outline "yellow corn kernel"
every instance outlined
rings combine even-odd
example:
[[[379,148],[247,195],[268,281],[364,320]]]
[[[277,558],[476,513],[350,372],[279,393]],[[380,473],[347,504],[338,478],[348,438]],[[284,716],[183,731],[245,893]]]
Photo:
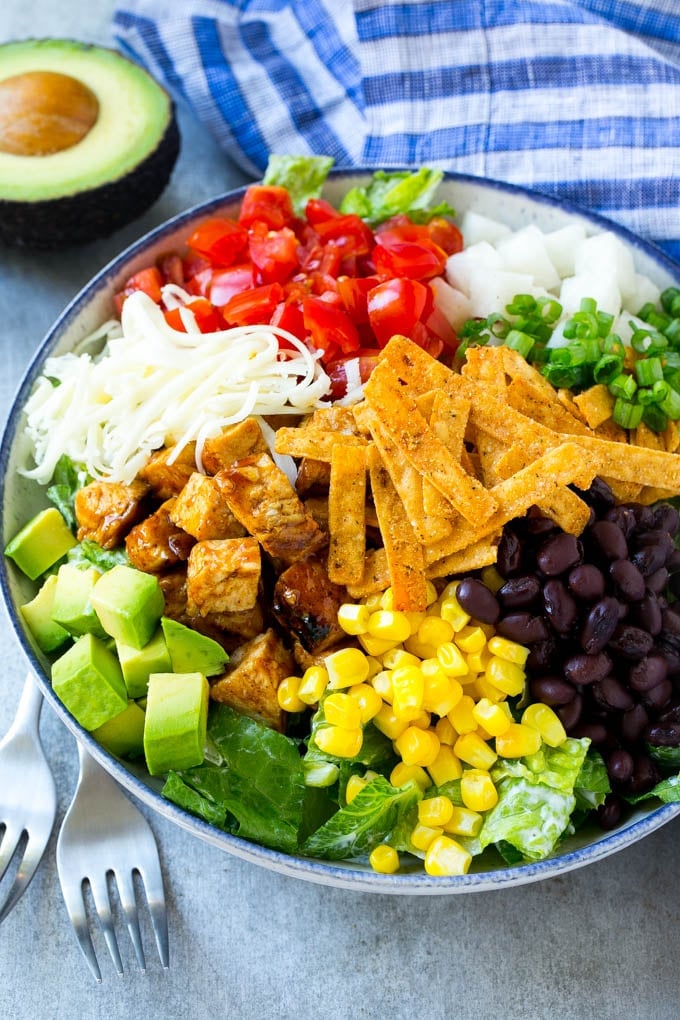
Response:
[[[419,668],[412,666],[405,666],[392,670],[391,679],[393,697],[392,706],[395,713],[398,717],[410,720],[418,717],[422,711],[424,690],[424,676]]]
[[[277,700],[280,707],[285,711],[291,713],[302,712],[308,707],[306,703],[300,699],[298,693],[300,682],[300,678],[295,676],[290,676],[283,679],[280,683],[277,689]]]
[[[359,775],[351,775],[346,784],[345,792],[346,804],[350,804],[360,791],[364,789],[367,784],[367,780]]]
[[[483,650],[487,643],[487,638],[480,626],[467,626],[457,632],[455,640],[457,646],[465,653],[479,653]]]
[[[461,778],[463,770],[462,765],[460,761],[455,754],[452,747],[447,744],[441,744],[436,758],[428,767],[428,771],[433,781],[437,786],[441,786],[447,782]]]
[[[457,590],[460,585],[460,580],[451,580],[445,587],[440,594],[439,599],[443,601],[450,598],[456,597]]]
[[[402,667],[409,666],[420,667],[421,661],[419,657],[408,652],[402,647],[398,645],[387,651],[381,658],[382,664],[382,668],[390,670]]]
[[[396,646],[398,642],[390,641],[380,638],[375,637],[366,632],[357,636],[358,641],[368,656],[375,657],[379,657]]]
[[[369,668],[368,678],[369,680],[383,669],[382,660],[370,655],[366,656]]]
[[[505,579],[501,576],[495,566],[490,565],[482,569],[481,574],[482,583],[495,594],[505,583]]]
[[[381,732],[391,740],[395,740],[409,725],[409,721],[398,718],[389,704],[385,702],[373,719],[373,725]]]
[[[328,676],[328,685],[330,689],[340,689],[353,686],[366,680],[369,674],[369,666],[366,655],[357,648],[343,648],[326,656],[324,661]]]
[[[488,649],[488,644],[478,652],[472,652],[467,655],[468,669],[474,673],[484,673],[491,658],[491,654]]]
[[[468,694],[464,694],[456,705],[447,713],[447,717],[458,734],[462,734],[476,731],[478,724],[472,712],[475,703],[472,697]]]
[[[370,679],[370,683],[373,688],[385,703],[392,704],[393,699],[392,674],[392,670],[383,670]]]
[[[527,707],[521,716],[521,722],[538,730],[541,735],[543,742],[552,747],[558,747],[567,737],[563,724],[555,712],[550,706],[540,703],[535,703]]]
[[[426,580],[426,606],[428,607],[432,605],[437,602],[438,596],[437,588],[431,580]]]
[[[382,610],[394,610],[394,595],[392,587],[390,585],[379,597],[379,608]],[[380,611],[376,609],[375,611]]]
[[[420,660],[436,656],[436,649],[434,645],[421,642],[418,638],[416,634],[408,638],[404,643],[404,647],[411,653],[416,655]]]
[[[298,697],[309,706],[318,703],[318,702],[328,686],[328,672],[324,667],[318,666],[310,666],[304,673],[298,688]]]
[[[361,749],[363,738],[363,733],[361,729],[350,729],[332,725],[320,726],[314,737],[315,743],[320,750],[335,757],[354,758]]]
[[[410,624],[405,614],[392,610],[380,610],[370,615],[367,630],[372,637],[400,643],[410,636]]]
[[[479,700],[485,698],[494,703],[503,703],[507,697],[506,693],[492,683],[488,681],[485,674],[479,674],[476,678],[474,687],[476,692],[476,699]]]
[[[483,816],[479,813],[468,808],[453,804],[451,817],[443,826],[444,831],[451,834],[472,837],[477,836],[482,826],[483,820]]]
[[[498,794],[488,771],[477,769],[469,769],[464,771],[461,777],[460,793],[464,806],[473,811],[482,812],[490,810],[498,801]]]
[[[411,720],[411,725],[426,730],[430,728],[432,720],[431,713],[423,709],[422,709],[418,716]]]
[[[440,598],[439,602],[441,619],[442,618],[452,626],[454,633],[459,631],[468,624],[471,618],[460,605],[455,596]]]
[[[426,612],[420,611],[404,611],[404,615],[408,618],[410,629],[410,636],[417,634],[418,629],[426,617]]]
[[[369,612],[372,613],[383,608],[383,600],[385,593],[375,593],[366,597],[361,600],[361,604],[366,606]]]
[[[412,781],[416,783],[423,791],[432,785],[432,781],[429,775],[421,766],[406,765],[402,760],[395,765],[390,774],[390,783],[395,787],[400,787]]]
[[[440,827],[433,827],[419,823],[413,829],[410,835],[411,842],[416,849],[423,851],[427,851],[434,839],[443,834],[443,829]]]
[[[512,719],[500,704],[493,702],[487,698],[481,698],[476,704],[473,709],[473,714],[479,724],[489,735],[494,737],[498,736],[507,730],[511,723]]]
[[[446,745],[453,746],[458,736],[458,735],[448,718],[445,716],[438,720],[435,726],[435,731],[440,739],[440,743]]]
[[[487,681],[511,697],[519,695],[524,691],[525,673],[521,667],[497,656],[492,656],[484,674]]]
[[[530,651],[527,647],[498,635],[494,635],[488,642],[489,651],[494,655],[523,667],[526,663]]]
[[[425,870],[428,875],[441,877],[463,875],[468,872],[472,858],[470,853],[454,840],[443,835],[436,838],[427,849],[424,864]]]
[[[446,825],[452,816],[454,806],[450,798],[444,795],[440,795],[422,800],[418,805],[418,818],[421,823],[429,826],[442,827]]]
[[[381,844],[373,849],[369,856],[369,862],[373,870],[378,873],[387,874],[392,874],[398,871],[400,864],[398,853],[395,849],[385,844]]]
[[[347,693],[338,692],[328,695],[323,704],[323,710],[326,722],[332,725],[351,730],[361,728],[361,710],[358,702]]]
[[[337,619],[340,626],[344,632],[350,635],[358,635],[366,632],[371,613],[368,608],[363,604],[344,603],[339,608],[337,614]]]
[[[443,670],[448,676],[461,677],[468,673],[468,663],[459,648],[452,642],[446,642],[439,645],[436,651],[436,657]]]
[[[540,749],[542,741],[541,733],[532,726],[521,723],[511,723],[507,730],[501,735],[496,738],[496,750],[499,756],[509,758],[519,758],[534,754]]]
[[[426,768],[436,759],[440,743],[435,731],[423,729],[417,726],[409,725],[394,741],[395,749],[405,763],[409,765],[419,765]]]
[[[441,645],[452,641],[454,634],[451,624],[439,616],[428,616],[421,624],[417,632],[417,637],[420,642],[426,645],[432,645],[437,648]]]
[[[497,758],[496,752],[475,731],[460,735],[453,748],[457,757],[474,768],[487,770],[493,765]]]
[[[375,716],[382,706],[383,700],[379,693],[369,683],[362,683],[349,688],[348,694],[357,704],[359,708],[361,723],[365,724]]]
[[[424,678],[423,706],[428,710],[440,716],[445,716],[458,702],[463,694],[462,686],[455,678],[447,676],[439,665],[438,660],[424,660],[421,668]]]

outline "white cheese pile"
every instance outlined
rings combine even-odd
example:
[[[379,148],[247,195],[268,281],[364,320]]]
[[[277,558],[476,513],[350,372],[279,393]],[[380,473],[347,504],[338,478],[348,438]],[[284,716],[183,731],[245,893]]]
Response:
[[[25,407],[26,433],[32,444],[34,466],[26,467],[21,474],[47,485],[62,454],[83,465],[92,477],[130,483],[153,450],[176,442],[178,454],[190,441],[197,441],[197,467],[205,439],[250,415],[302,414],[313,410],[329,391],[330,383],[316,356],[291,334],[271,326],[244,326],[201,335],[192,314],[184,307],[181,312],[187,333],[170,328],[160,308],[143,292],[134,292],[124,302],[121,326],[109,339],[100,356],[72,353],[49,358]],[[176,288],[169,288],[168,304],[183,301]],[[279,337],[285,339],[295,349],[280,351]]]

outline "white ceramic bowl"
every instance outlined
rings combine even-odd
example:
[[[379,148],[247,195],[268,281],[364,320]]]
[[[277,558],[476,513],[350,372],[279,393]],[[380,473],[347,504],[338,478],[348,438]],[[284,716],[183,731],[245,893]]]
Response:
[[[508,867],[499,861],[461,877],[435,878],[427,876],[416,861],[412,870],[383,876],[358,863],[331,863],[283,854],[254,844],[219,830],[160,797],[161,781],[150,778],[141,767],[124,764],[105,752],[66,710],[51,689],[47,659],[36,650],[25,630],[16,606],[33,596],[32,584],[1,556],[0,582],[14,628],[51,707],[86,748],[124,787],[165,817],[217,847],[243,859],[293,877],[357,891],[415,895],[437,895],[496,889],[545,879],[594,862],[632,844],[680,814],[680,805],[644,806],[633,812],[618,829],[605,833],[595,827],[585,828],[562,844],[559,853],[543,861]],[[237,212],[244,189],[238,189],[181,213],[136,242],[98,273],[67,307],[47,335],[29,367],[15,397],[0,448],[0,468],[4,482],[0,527],[4,544],[31,516],[48,503],[37,486],[16,473],[22,450],[22,409],[47,356],[68,352],[112,314],[112,296],[132,273],[153,262],[157,254],[182,245],[195,222],[209,214]],[[489,180],[453,174],[445,177],[437,196],[450,202],[460,215],[469,208],[507,223],[513,230],[531,222],[548,231],[575,221],[582,223],[588,233],[612,229],[632,251],[638,272],[646,274],[660,287],[680,284],[680,267],[658,249],[608,221],[542,195]],[[350,186],[367,181],[367,171],[337,172],[330,176],[324,194],[331,200],[341,197]]]

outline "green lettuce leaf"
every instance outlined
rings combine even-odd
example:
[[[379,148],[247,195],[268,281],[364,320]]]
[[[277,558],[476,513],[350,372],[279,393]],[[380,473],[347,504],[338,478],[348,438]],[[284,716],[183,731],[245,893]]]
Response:
[[[644,793],[624,797],[629,803],[635,804],[648,799],[658,798],[664,803],[676,803],[680,802],[680,773],[661,780],[655,787]]]
[[[306,796],[301,759],[296,743],[285,736],[223,705],[213,705],[209,721],[209,733],[222,758],[222,764],[207,763],[172,774],[163,789],[164,796],[225,829],[242,837],[273,848],[292,853],[297,847],[299,831],[303,821]]]
[[[589,746],[589,741],[569,738],[557,748],[544,747],[537,755],[518,760],[500,759],[493,768],[492,774],[499,796],[497,804],[486,814],[479,838],[481,849],[495,843],[507,859],[507,843],[528,860],[539,860],[550,854],[568,826],[576,804],[574,789]]]
[[[332,157],[318,156],[291,156],[272,154],[269,158],[263,179],[264,184],[285,187],[290,195],[295,213],[299,216],[303,213],[308,200],[319,196],[334,161]]]
[[[354,187],[345,195],[340,206],[341,213],[355,213],[371,225],[375,226],[400,213],[408,214],[414,222],[427,222],[434,216],[455,215],[455,210],[446,202],[430,207],[435,192],[443,177],[443,171],[422,168],[416,171],[376,171],[367,187]]]
[[[611,787],[605,763],[600,753],[596,751],[591,747],[588,751],[576,781],[574,792],[578,809],[588,811],[595,809],[604,803],[606,796],[610,791]]]
[[[77,566],[84,568],[94,566],[103,572],[107,571],[120,564],[129,565],[129,560],[124,547],[108,550],[103,548],[94,541],[85,539],[72,548],[67,554],[67,560]]]
[[[359,765],[385,773],[390,772],[398,760],[391,740],[378,730],[372,723],[368,723],[363,729],[362,747],[357,755],[351,759],[336,757],[323,751],[316,745],[314,738],[319,729],[325,725],[324,703],[326,697],[334,691],[327,691],[321,699],[317,709],[312,718],[310,736],[304,759],[305,767],[309,768],[313,765],[330,762],[338,767],[338,774],[342,771],[349,773],[359,770],[353,767]]]
[[[65,453],[58,460],[49,486],[46,492],[48,499],[59,509],[71,529],[75,528],[76,523],[74,509],[74,501],[76,492],[92,480],[82,465],[75,464]]]

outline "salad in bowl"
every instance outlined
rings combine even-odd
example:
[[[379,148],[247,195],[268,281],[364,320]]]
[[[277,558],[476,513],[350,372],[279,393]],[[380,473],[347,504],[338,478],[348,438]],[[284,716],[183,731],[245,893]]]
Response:
[[[342,174],[321,158],[272,157],[264,180],[178,217],[123,254],[68,308],[28,370],[4,439],[3,585],[17,631],[55,708],[117,778],[168,816],[231,852],[303,878],[378,891],[446,892],[528,881],[573,868],[621,847],[675,816],[680,795],[680,553],[675,545],[680,531],[680,291],[676,267],[656,250],[606,222],[516,188],[425,169]]]

